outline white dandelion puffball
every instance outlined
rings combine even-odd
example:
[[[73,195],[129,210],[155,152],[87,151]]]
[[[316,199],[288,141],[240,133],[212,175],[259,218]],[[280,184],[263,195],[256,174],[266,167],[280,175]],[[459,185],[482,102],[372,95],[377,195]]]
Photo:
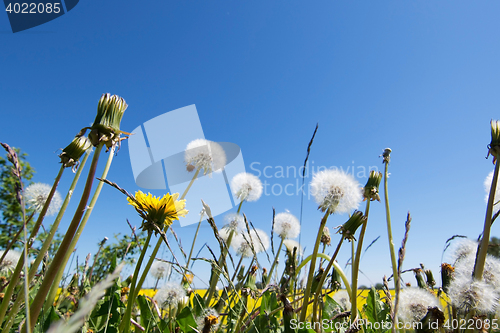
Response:
[[[151,266],[150,270],[150,274],[155,278],[157,279],[161,279],[169,275],[171,271],[171,265],[168,263],[162,261],[156,260],[155,260]]]
[[[4,258],[0,264],[0,273],[6,274],[6,273],[14,271],[16,267],[21,256],[21,253],[17,251],[13,250],[9,250]],[[2,257],[5,251],[0,251],[0,257]]]
[[[153,299],[154,299],[161,308],[165,309],[169,309],[169,307],[176,307],[186,296],[186,292],[184,288],[180,284],[172,282],[168,282],[165,286],[158,290]]]
[[[283,242],[288,252],[293,253],[294,248],[297,248],[296,253],[301,256],[302,254],[303,256],[303,249],[297,241],[290,239],[285,239]]]
[[[287,212],[283,212],[285,213],[280,213],[275,216],[274,223],[274,232],[278,235],[283,239],[291,238],[292,239],[297,237],[300,233],[300,224],[298,219],[293,215]]]
[[[259,199],[262,194],[263,187],[261,182],[259,178],[254,175],[249,173],[244,172],[238,174],[234,176],[231,182],[231,189],[234,195],[242,201],[255,201]]]
[[[463,313],[467,313],[472,310],[485,314],[494,312],[498,303],[499,295],[492,285],[482,280],[474,280],[470,275],[468,276],[461,274],[456,276],[450,283],[448,295],[452,302],[457,308],[457,309]]]
[[[338,304],[342,307],[343,311],[350,311],[351,309],[351,305],[350,296],[346,290],[338,290],[333,296],[333,298],[337,304]]]
[[[224,228],[231,230],[231,231],[240,232],[245,229],[245,225],[243,216],[235,213],[230,213],[225,215],[224,219],[226,223]]]
[[[455,264],[460,261],[468,257],[472,256],[476,256],[478,246],[478,242],[467,238],[461,238],[453,243],[451,247],[451,262]]]
[[[210,332],[216,332],[220,325],[219,314],[215,309],[211,308],[205,308],[200,315],[201,316],[196,317],[196,321],[198,328],[199,332],[203,332],[205,325],[210,325]]]
[[[196,169],[200,168],[204,169],[204,175],[213,171],[220,173],[226,164],[226,155],[224,150],[221,145],[215,142],[203,139],[196,139],[188,144],[185,151],[185,162],[189,165],[193,165]]]
[[[25,201],[29,208],[34,210],[39,214],[42,210],[48,197],[52,187],[50,185],[42,183],[35,183],[30,185],[26,188],[24,193]],[[45,216],[53,215],[58,212],[62,204],[62,200],[60,195],[58,191],[56,191],[53,196]]]
[[[418,288],[406,288],[401,290],[399,303],[398,316],[406,323],[415,323],[420,321],[426,314],[428,310],[428,307],[439,307],[439,302],[437,298],[432,294],[424,289]]]
[[[360,184],[349,174],[338,170],[333,169],[319,172],[314,175],[311,184],[311,192],[322,211],[330,210],[330,213],[344,213],[352,211],[358,207],[363,198]]]
[[[238,256],[249,257],[253,256],[252,246],[249,244],[252,244],[255,252],[258,253],[266,251],[269,248],[270,242],[269,238],[265,232],[259,229],[255,229],[250,231],[250,235],[247,233],[241,233],[234,236],[231,245],[235,251]]]

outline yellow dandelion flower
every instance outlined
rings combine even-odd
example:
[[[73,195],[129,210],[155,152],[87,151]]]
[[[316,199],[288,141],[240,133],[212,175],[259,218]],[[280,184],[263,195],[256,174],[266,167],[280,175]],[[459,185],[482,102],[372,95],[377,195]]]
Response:
[[[162,197],[154,197],[151,193],[145,194],[141,191],[137,191],[135,194],[135,201],[131,198],[127,198],[130,205],[132,205],[143,219],[143,227],[145,230],[152,231],[156,229],[151,224],[156,225],[161,230],[163,230],[164,225],[170,226],[174,220],[178,220],[179,217],[184,217],[188,212],[185,208],[185,200],[177,200],[180,194],[176,193],[171,195],[168,193]]]

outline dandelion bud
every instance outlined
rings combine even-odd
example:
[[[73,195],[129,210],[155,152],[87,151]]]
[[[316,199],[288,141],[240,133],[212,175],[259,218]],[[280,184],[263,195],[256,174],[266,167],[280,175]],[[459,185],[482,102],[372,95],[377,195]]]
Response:
[[[379,186],[381,182],[382,178],[382,174],[383,173],[372,170],[370,173],[368,180],[364,188],[364,199],[367,199],[373,201],[375,200],[380,201],[379,190]]]
[[[443,263],[441,266],[441,270],[442,288],[444,292],[448,294],[450,284],[453,278],[454,272],[454,267],[447,263]]]
[[[108,149],[119,142],[121,120],[124,112],[128,106],[123,98],[116,95],[111,95],[107,93],[102,95],[98,105],[97,115],[91,128],[89,138],[94,146],[96,146],[101,142],[105,142]]]
[[[256,266],[252,266],[250,269],[248,277],[244,287],[245,289],[247,288],[251,290],[256,290],[256,274],[258,267]]]
[[[422,273],[422,269],[414,269],[415,279],[416,277],[418,287],[423,289],[427,289],[427,285],[421,273]]]
[[[355,241],[355,239],[354,235],[357,230],[367,219],[363,214],[361,211],[355,211],[352,215],[347,222],[345,222],[342,226],[338,227],[339,229],[338,233],[342,234],[344,237],[350,241],[354,239]]]
[[[64,148],[62,152],[59,156],[64,167],[72,167],[74,172],[78,166],[80,157],[90,148],[92,144],[87,137],[83,136],[76,136],[68,146]]]
[[[433,274],[431,270],[427,269],[428,270],[424,270],[424,272],[426,276],[427,284],[430,288],[434,288],[434,287],[436,284],[436,282],[433,276]]]
[[[322,243],[326,246],[330,246],[331,244],[331,238],[328,227],[325,226],[323,229],[321,239],[321,243]]]
[[[428,307],[427,313],[420,321],[421,325],[417,325],[416,332],[421,333],[431,333],[436,331],[444,325],[445,321],[445,316],[443,312],[437,307]]]
[[[390,161],[390,153],[393,151],[389,148],[385,148],[383,153],[382,155],[383,159],[383,163],[389,163]]]

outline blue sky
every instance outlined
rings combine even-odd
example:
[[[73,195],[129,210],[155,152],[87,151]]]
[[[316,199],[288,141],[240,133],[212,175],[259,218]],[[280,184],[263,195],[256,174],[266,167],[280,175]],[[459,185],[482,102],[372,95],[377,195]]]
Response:
[[[6,14],[0,14],[0,110],[3,123],[0,140],[25,150],[37,172],[34,181],[51,183],[58,170],[57,149],[65,147],[79,130],[93,121],[99,96],[105,92],[123,96],[129,105],[122,122],[122,130],[131,130],[157,115],[195,103],[207,139],[237,143],[241,147],[248,172],[252,163],[259,169],[302,165],[309,140],[317,122],[320,127],[310,155],[311,166],[361,167],[382,166],[380,155],[386,146],[393,149],[390,171],[390,199],[396,248],[402,239],[407,210],[413,217],[404,269],[417,267],[421,261],[438,276],[442,250],[447,238],[459,234],[475,238],[482,230],[485,210],[483,180],[492,168],[491,160],[484,160],[490,139],[489,120],[498,118],[500,74],[499,3],[495,1],[306,1],[302,0],[276,1],[168,1],[145,4],[126,0],[118,2],[81,1],[71,12],[41,26],[13,35]],[[97,242],[105,236],[129,232],[125,219],[139,226],[139,218],[117,190],[105,188],[78,246],[81,261],[89,251],[95,254]],[[381,237],[363,257],[361,284],[376,283],[391,272],[383,204],[373,203],[365,242]],[[299,216],[300,196],[268,195],[256,202],[245,204],[244,211],[257,227],[269,231],[273,206],[278,213],[287,209]],[[113,163],[109,178],[132,192],[139,189],[134,183],[127,147],[125,142]],[[304,203],[302,241],[310,252],[321,217],[312,198]],[[177,226],[176,231],[185,244],[190,244],[195,228]],[[296,177],[278,178],[265,179],[271,184],[296,183]],[[346,214],[331,217],[328,226],[334,227],[346,221]],[[204,229],[199,246],[206,242],[216,247],[208,229]],[[63,196],[72,179],[68,172],[59,186]],[[350,256],[347,245],[338,256],[342,266]],[[197,274],[207,277],[208,268],[198,262],[195,266]],[[76,204],[75,199],[62,226],[67,225]],[[499,235],[498,226],[493,225],[492,235]],[[406,274],[405,279],[415,285],[414,278]]]

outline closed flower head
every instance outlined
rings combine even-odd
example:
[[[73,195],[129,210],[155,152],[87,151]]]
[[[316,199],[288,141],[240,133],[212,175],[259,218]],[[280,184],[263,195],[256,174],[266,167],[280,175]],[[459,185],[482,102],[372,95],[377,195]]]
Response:
[[[72,141],[67,147],[63,149],[62,153],[59,156],[64,167],[72,167],[73,171],[78,167],[80,157],[89,149],[92,145],[88,138],[84,136],[76,136]]]
[[[42,183],[35,183],[28,186],[25,191],[25,198],[27,206],[32,209],[38,213],[41,212],[49,196],[50,192],[52,188],[50,185]],[[60,194],[56,191],[53,196],[46,213],[46,217],[52,215],[58,212],[62,204],[62,200]]]
[[[298,237],[300,230],[300,224],[297,218],[293,215],[287,212],[283,212],[276,215],[274,221],[274,232],[278,235],[283,239],[291,238],[292,239]]]
[[[211,173],[212,171],[221,172],[226,164],[226,155],[224,149],[218,143],[202,139],[197,139],[189,143],[185,151],[185,161],[188,166],[193,166],[197,169],[204,169],[204,174]]]
[[[238,174],[234,176],[231,182],[231,189],[234,195],[242,201],[255,201],[259,199],[262,194],[263,187],[261,182],[259,178],[249,173],[244,172]]]
[[[356,182],[352,176],[342,171],[336,170],[325,170],[315,174],[311,183],[311,192],[319,206],[318,209],[324,212],[328,210],[330,214],[335,213],[345,213],[357,208],[362,199],[361,187],[358,182]]]
[[[158,229],[162,230],[165,225],[169,226],[181,216],[184,217],[188,212],[185,208],[185,200],[178,200],[179,194],[177,193],[164,195],[162,198],[156,197],[149,193],[146,195],[141,191],[137,191],[135,195],[135,200],[128,198],[129,204],[132,205],[143,219],[142,228],[148,231],[152,231]]]
[[[107,93],[102,95],[99,101],[97,114],[91,129],[89,136],[89,138],[93,145],[96,146],[103,141],[108,149],[116,144],[120,141],[120,135],[123,131],[120,131],[120,124],[124,113],[128,106],[123,98],[116,95],[111,95]]]

